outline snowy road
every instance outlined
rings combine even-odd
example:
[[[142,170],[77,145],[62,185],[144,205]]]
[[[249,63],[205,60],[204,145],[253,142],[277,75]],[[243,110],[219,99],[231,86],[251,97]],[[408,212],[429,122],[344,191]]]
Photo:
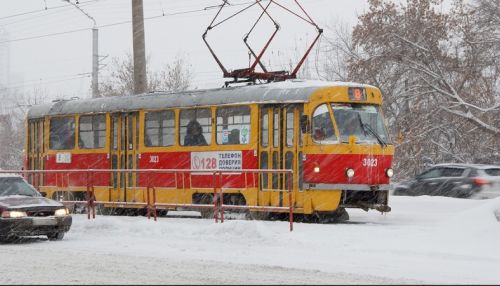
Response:
[[[218,225],[211,220],[173,217],[161,218],[156,223],[143,217],[111,217],[99,216],[94,220],[87,220],[85,215],[75,215],[73,226],[63,241],[54,242],[43,239],[33,239],[12,244],[0,244],[0,284],[437,284],[500,284],[500,224],[492,213],[500,208],[500,199],[477,201],[435,197],[391,197],[392,212],[385,215],[370,211],[350,210],[351,223],[321,225],[296,223],[294,232],[289,233],[287,222],[273,222],[230,220]]]

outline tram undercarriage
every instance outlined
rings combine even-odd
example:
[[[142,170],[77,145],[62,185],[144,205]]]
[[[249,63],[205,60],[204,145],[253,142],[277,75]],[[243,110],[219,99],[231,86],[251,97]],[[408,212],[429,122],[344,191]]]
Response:
[[[341,198],[340,207],[347,208],[360,208],[366,211],[370,209],[374,209],[382,213],[391,211],[391,207],[388,204],[388,197],[389,191],[374,191],[376,190],[368,191],[363,191],[343,190]]]

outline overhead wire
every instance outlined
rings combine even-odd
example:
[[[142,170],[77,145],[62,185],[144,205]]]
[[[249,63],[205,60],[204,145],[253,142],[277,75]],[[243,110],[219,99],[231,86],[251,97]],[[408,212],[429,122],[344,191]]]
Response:
[[[157,15],[148,17],[144,17],[144,20],[148,20],[159,19],[159,18],[176,16],[203,12],[218,8],[220,6],[214,6],[197,9],[168,13],[165,13],[162,2],[161,4],[161,15]],[[80,28],[82,29],[77,29],[60,32],[46,34],[15,39],[9,40],[0,41],[0,44],[29,40],[33,39],[37,39],[56,36],[66,34],[75,33],[89,30],[91,28]],[[13,15],[2,17],[0,17],[0,20],[5,19],[36,13],[39,13],[51,9],[59,9],[65,7],[69,7],[66,5],[62,5],[58,6],[48,7],[46,10],[37,10]],[[96,28],[104,28],[126,24],[131,23],[131,19],[126,21],[123,21],[99,26]],[[234,7],[236,6],[249,5],[255,1],[245,1],[247,2],[236,3],[229,5]],[[88,0],[90,1],[80,2],[80,5],[93,4],[89,2],[105,1],[103,0]],[[86,78],[91,76],[79,76],[70,79]],[[66,80],[64,79],[60,80],[54,81],[47,81],[47,83],[61,81]],[[8,89],[7,87],[2,89]],[[212,73],[216,73],[215,71]]]
[[[0,87],[0,91],[6,91],[17,88],[29,86],[34,86],[42,84],[46,85],[49,84],[67,81],[69,80],[73,80],[85,78],[89,78],[92,76],[88,73],[81,73],[83,74],[79,74],[62,77],[53,79],[54,80],[43,80],[43,82],[42,83],[42,79],[38,80],[27,81],[32,83],[20,83],[12,85],[10,85],[7,87]]]
[[[57,36],[62,34],[66,34],[79,32],[91,29],[89,28],[83,28],[81,29],[77,29],[60,32],[41,35],[21,38],[8,40],[0,41],[0,44],[15,42],[41,38],[48,37]],[[168,13],[162,13],[162,15],[151,16],[149,17],[144,17],[144,20],[150,20],[165,17],[181,15],[202,12],[210,10],[215,8],[210,8],[208,9],[204,8],[202,9],[196,9],[185,11],[176,12]],[[129,20],[108,24],[97,26],[98,29],[126,24],[133,22],[130,20]],[[237,6],[246,5],[253,2],[246,2],[244,3],[232,4],[232,6]],[[94,0],[92,1],[98,1]]]
[[[45,9],[34,10],[26,12],[15,14],[7,16],[0,17],[0,21],[1,20],[18,17],[21,16],[38,13],[45,12],[48,10],[58,9],[68,7],[67,5],[58,5],[60,6],[55,6],[49,7],[45,6]],[[80,2],[80,5],[84,5],[91,2],[100,2],[105,0],[87,0],[89,1]]]

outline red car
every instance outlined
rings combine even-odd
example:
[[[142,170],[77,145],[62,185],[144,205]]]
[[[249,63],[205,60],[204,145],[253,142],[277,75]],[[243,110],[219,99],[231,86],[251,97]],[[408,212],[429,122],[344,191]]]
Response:
[[[47,236],[49,240],[62,240],[66,232],[70,229],[72,222],[72,218],[67,208],[61,203],[44,197],[31,185],[22,177],[18,175],[6,174],[0,174],[0,240],[11,240],[18,237],[29,236]]]

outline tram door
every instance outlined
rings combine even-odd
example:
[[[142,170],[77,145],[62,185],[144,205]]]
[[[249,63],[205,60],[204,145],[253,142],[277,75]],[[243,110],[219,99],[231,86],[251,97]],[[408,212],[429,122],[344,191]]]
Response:
[[[298,125],[301,112],[301,105],[267,105],[262,107],[260,111],[260,128],[259,165],[260,169],[288,169],[293,170],[292,183],[292,190],[297,189],[297,179],[299,144],[299,130]],[[269,192],[269,204],[272,206],[289,206],[288,188],[287,184],[290,174],[267,173],[261,175],[260,188],[261,192]]]
[[[127,170],[138,169],[139,123],[139,113],[116,113],[111,115],[111,142],[110,146],[111,162],[111,169],[119,170],[120,169]],[[111,183],[113,187],[111,194],[111,201],[129,202],[135,199],[134,191],[138,181],[138,176],[136,172],[113,172],[111,175]]]
[[[28,162],[28,170],[45,170],[45,162],[44,158],[45,148],[44,142],[45,136],[44,131],[45,131],[43,118],[38,120],[30,120],[28,123],[28,146],[27,150]],[[38,188],[39,186],[44,185],[44,173],[37,173],[35,174],[30,174],[28,178],[31,184]]]

